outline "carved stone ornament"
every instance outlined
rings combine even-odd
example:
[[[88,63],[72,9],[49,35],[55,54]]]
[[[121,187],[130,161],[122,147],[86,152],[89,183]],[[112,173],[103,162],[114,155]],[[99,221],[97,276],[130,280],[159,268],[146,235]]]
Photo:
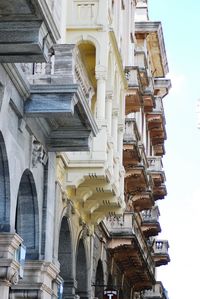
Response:
[[[17,270],[12,268],[13,267],[9,267],[7,271],[7,279],[11,284],[16,285],[18,283],[19,277],[18,272]]]
[[[11,284],[15,285],[17,284],[19,279],[18,270],[10,266],[1,266],[0,269],[0,281],[6,281]]]
[[[32,148],[32,167],[37,167],[37,164],[40,163],[44,164],[44,166],[47,162],[47,154],[46,154],[42,145],[39,141],[35,139],[34,141],[33,139]]]

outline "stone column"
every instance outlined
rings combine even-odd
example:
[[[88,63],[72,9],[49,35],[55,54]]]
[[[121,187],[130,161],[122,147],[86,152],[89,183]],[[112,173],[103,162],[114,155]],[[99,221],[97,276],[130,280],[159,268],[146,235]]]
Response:
[[[96,70],[97,88],[97,94],[96,111],[96,116],[98,121],[100,121],[100,122],[105,120],[105,105],[106,87],[106,71],[104,70],[98,70],[97,72]]]
[[[118,149],[119,157],[119,161],[122,166],[123,162],[123,138],[124,130],[124,126],[122,123],[118,125]]]
[[[105,115],[107,123],[108,132],[109,136],[111,136],[112,128],[112,107],[113,97],[113,93],[111,92],[107,92],[106,95],[106,108]]]
[[[8,299],[9,297],[9,289],[12,285],[16,285],[18,282],[18,277],[19,264],[16,260],[16,252],[22,242],[22,240],[20,236],[16,234],[10,233],[1,233],[0,236],[0,294],[1,298]]]
[[[117,152],[118,136],[118,120],[119,110],[118,108],[114,108],[112,112],[112,133],[114,148],[114,154],[115,156]]]

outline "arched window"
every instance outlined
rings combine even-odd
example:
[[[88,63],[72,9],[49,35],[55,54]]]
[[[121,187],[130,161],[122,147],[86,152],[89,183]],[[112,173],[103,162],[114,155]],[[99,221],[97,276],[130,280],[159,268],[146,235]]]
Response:
[[[0,231],[3,232],[9,232],[10,230],[10,185],[9,172],[7,155],[4,140],[2,135],[0,131]]]
[[[103,299],[104,282],[104,277],[102,261],[100,260],[99,259],[96,271],[95,286],[95,297],[97,297],[99,299]]]
[[[38,208],[37,197],[35,185],[34,180],[32,174],[28,169],[23,174],[20,182],[17,201],[16,218],[16,225],[15,223],[16,232],[23,238],[23,242],[26,247],[26,259],[31,260],[35,260],[39,258],[39,229]]]
[[[63,217],[61,224],[59,239],[58,256],[58,260],[60,264],[60,274],[59,274],[62,278],[64,282],[63,289],[63,298],[66,298],[71,295],[72,296],[74,286],[73,271],[73,262],[72,245],[71,236],[68,221],[66,217]]]
[[[84,246],[83,239],[80,239],[78,246],[77,252],[76,267],[76,275],[77,285],[77,289],[76,293],[80,296],[80,299],[84,299],[88,298],[88,273],[86,255],[85,248]]]

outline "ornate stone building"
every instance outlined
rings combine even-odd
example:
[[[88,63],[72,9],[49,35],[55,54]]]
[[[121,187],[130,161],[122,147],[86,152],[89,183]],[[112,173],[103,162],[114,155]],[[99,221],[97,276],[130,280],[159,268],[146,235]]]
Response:
[[[154,298],[167,299],[167,293],[161,282],[157,281],[156,267],[169,263],[168,241],[156,238],[160,231],[158,202],[166,196],[165,176],[162,166],[162,157],[165,153],[164,144],[166,137],[163,100],[170,88],[170,81],[165,78],[168,68],[161,22],[149,21],[147,0],[1,0],[0,7],[0,277],[0,291],[2,299],[39,298],[43,299],[68,298],[110,298],[115,296],[115,289],[119,299]]]

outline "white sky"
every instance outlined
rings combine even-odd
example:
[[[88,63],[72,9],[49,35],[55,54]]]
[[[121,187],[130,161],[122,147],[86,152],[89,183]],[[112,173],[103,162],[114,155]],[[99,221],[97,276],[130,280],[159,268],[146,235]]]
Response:
[[[197,127],[197,99],[200,98],[200,40],[199,36],[200,24],[200,0],[195,0],[191,1],[185,0],[149,0],[149,8],[150,20],[158,21],[162,22],[170,72],[168,76],[172,81],[172,88],[169,95],[164,99],[164,103],[167,126],[166,154],[164,158],[164,167],[167,179],[167,185],[168,195],[164,200],[158,202],[161,214],[160,220],[162,231],[158,238],[168,239],[170,246],[169,250],[171,261],[167,266],[159,267],[157,279],[162,281],[165,287],[168,291],[169,299],[178,299],[199,298],[199,294],[200,260],[199,256],[200,250],[200,227],[199,223],[200,219],[200,131]]]

